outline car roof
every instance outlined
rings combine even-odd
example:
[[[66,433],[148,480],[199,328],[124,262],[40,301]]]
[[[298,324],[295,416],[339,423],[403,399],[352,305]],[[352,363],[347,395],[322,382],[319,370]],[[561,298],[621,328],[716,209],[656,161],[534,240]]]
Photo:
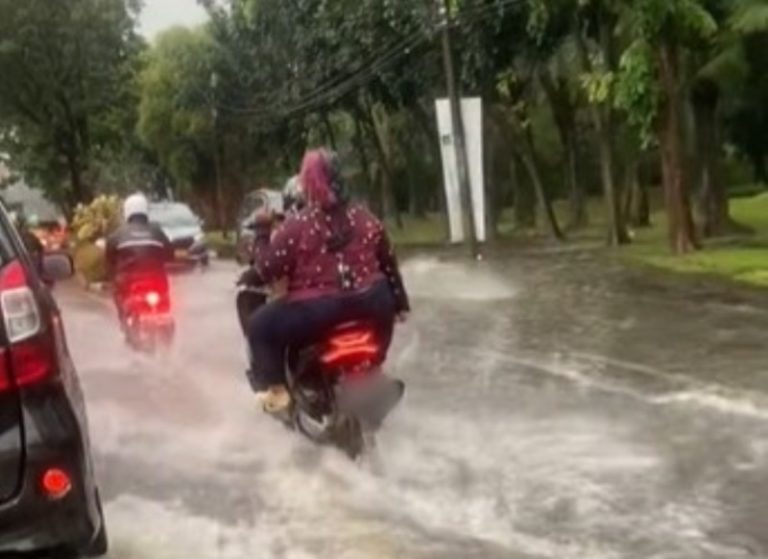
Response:
[[[176,202],[164,201],[162,202],[152,202],[148,205],[150,210],[157,209],[169,209],[180,208],[191,209],[189,205],[182,202]]]

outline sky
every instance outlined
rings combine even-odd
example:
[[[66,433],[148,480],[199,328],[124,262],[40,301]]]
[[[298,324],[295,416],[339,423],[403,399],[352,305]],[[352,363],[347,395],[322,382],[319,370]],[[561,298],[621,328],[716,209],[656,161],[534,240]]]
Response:
[[[140,29],[143,35],[149,39],[153,39],[157,33],[175,25],[193,26],[205,21],[207,16],[203,8],[198,5],[197,0],[144,0],[144,9],[141,16]]]

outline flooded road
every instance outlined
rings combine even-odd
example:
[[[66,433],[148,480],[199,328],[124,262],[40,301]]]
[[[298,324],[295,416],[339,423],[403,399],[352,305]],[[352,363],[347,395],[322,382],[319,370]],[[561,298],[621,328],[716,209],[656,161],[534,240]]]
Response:
[[[494,265],[459,264],[414,258],[404,266],[416,309],[410,323],[399,330],[388,369],[408,382],[408,395],[380,436],[380,453],[369,462],[355,465],[334,450],[317,448],[260,415],[244,380],[244,349],[233,309],[235,266],[217,262],[209,272],[175,277],[174,291],[179,329],[173,352],[154,361],[131,353],[124,347],[109,302],[67,286],[59,289],[70,343],[86,392],[114,559],[377,558],[634,558],[684,559],[768,557],[768,347],[768,304],[756,296],[739,296],[703,285],[672,283],[580,255],[519,257]]]

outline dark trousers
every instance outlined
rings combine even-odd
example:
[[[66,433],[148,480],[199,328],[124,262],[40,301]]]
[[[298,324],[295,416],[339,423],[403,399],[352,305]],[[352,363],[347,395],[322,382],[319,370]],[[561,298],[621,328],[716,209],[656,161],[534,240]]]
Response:
[[[285,363],[287,348],[305,346],[321,341],[323,336],[336,326],[351,321],[369,321],[375,326],[378,342],[381,348],[380,360],[384,360],[392,338],[395,315],[395,303],[387,281],[380,281],[367,290],[299,301],[288,301],[276,300],[261,307],[251,316],[248,326],[248,337],[252,358],[252,380],[259,384],[273,385],[286,383]]]

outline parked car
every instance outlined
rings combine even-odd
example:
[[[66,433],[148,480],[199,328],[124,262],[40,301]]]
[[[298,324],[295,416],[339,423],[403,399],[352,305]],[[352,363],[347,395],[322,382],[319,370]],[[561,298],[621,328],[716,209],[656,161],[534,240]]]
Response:
[[[30,219],[30,230],[38,239],[46,252],[57,252],[69,249],[69,233],[65,220],[61,219],[54,222],[42,222],[35,224]]]
[[[92,462],[85,406],[77,374],[68,351],[60,312],[48,288],[53,281],[71,276],[73,271],[71,258],[66,253],[44,253],[34,260],[29,254],[4,205],[0,203],[0,377],[0,556],[13,553],[44,552],[55,558],[104,555],[107,551],[107,533]]]
[[[268,189],[259,189],[246,195],[241,205],[241,209],[238,217],[236,235],[236,259],[239,264],[243,265],[249,263],[251,258],[253,238],[254,235],[252,230],[249,226],[251,222],[253,215],[256,211],[267,205],[275,212],[281,213],[283,209],[283,193],[279,191]]]
[[[202,228],[202,221],[186,204],[175,202],[162,202],[150,204],[150,220],[158,224],[168,237],[174,248],[174,261],[178,264],[208,266],[210,259],[209,249],[207,245],[204,232]]]

